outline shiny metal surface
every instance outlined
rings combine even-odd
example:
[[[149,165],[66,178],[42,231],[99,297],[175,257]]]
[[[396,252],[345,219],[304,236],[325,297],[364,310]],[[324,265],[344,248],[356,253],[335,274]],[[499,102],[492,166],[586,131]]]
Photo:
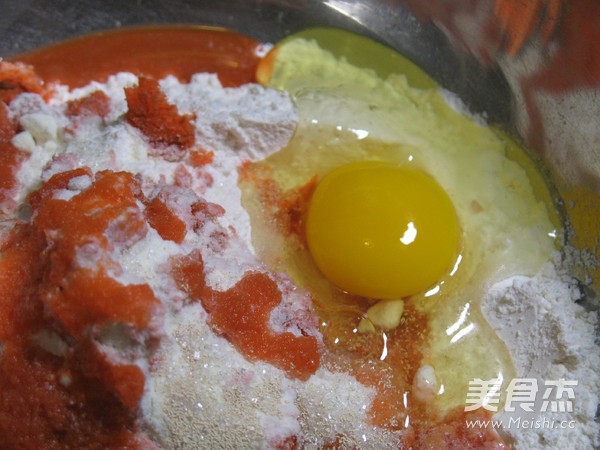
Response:
[[[364,34],[398,50],[422,67],[444,87],[458,94],[474,112],[485,114],[489,120],[519,135],[531,147],[534,156],[544,160],[565,200],[565,209],[573,218],[572,240],[595,256],[599,255],[597,247],[600,235],[600,51],[597,46],[600,36],[600,3],[596,0],[362,0],[203,0],[70,1],[66,0],[0,0],[0,55],[5,57],[49,43],[92,31],[132,25],[163,23],[184,23],[224,26],[265,41],[273,42],[296,31],[313,26],[334,26]]]
[[[460,95],[475,112],[486,111],[495,121],[507,123],[511,120],[508,87],[499,71],[481,66],[476,60],[465,53],[455,51],[443,34],[434,24],[423,24],[414,17],[409,9],[399,2],[391,1],[308,0],[234,0],[230,1],[208,0],[199,1],[187,0],[141,0],[124,2],[88,0],[74,2],[67,0],[26,0],[18,2],[2,0],[0,4],[7,13],[0,18],[0,55],[4,57],[29,50],[39,46],[89,32],[116,27],[161,23],[186,23],[221,26],[234,29],[263,41],[274,42],[291,33],[313,26],[330,26],[343,28],[366,35],[397,49],[421,66],[444,86]]]

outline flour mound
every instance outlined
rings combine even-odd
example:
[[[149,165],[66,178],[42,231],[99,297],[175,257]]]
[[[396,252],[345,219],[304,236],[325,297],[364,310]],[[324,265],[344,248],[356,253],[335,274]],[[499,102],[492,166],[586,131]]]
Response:
[[[513,277],[494,285],[483,301],[482,310],[488,321],[507,346],[517,371],[517,378],[537,378],[539,389],[536,399],[536,404],[531,413],[520,410],[510,413],[505,411],[497,416],[503,421],[504,432],[514,443],[516,447],[525,449],[562,448],[582,449],[600,446],[600,427],[596,419],[600,388],[600,348],[597,344],[598,315],[578,304],[581,294],[574,280],[565,276],[553,265],[548,265],[546,269],[534,277]],[[573,412],[563,412],[541,411],[544,380],[577,380],[577,385],[574,389]],[[529,428],[522,427],[525,419],[534,425]]]

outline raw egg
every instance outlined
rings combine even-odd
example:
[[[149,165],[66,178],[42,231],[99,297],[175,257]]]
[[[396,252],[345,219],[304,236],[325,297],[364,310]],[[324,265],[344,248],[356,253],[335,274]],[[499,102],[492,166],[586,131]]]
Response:
[[[420,170],[379,162],[369,161],[348,164],[333,170],[320,181],[311,199],[306,222],[306,236],[309,248],[316,264],[326,277],[339,288],[356,295],[380,299],[398,298],[416,294],[434,285],[448,269],[455,257],[458,243],[458,221],[450,198],[432,177]]]
[[[273,57],[265,63],[263,82],[288,92],[298,109],[299,122],[293,138],[284,149],[249,167],[263,183],[242,183],[244,201],[253,225],[253,244],[259,257],[273,270],[284,272],[312,295],[325,340],[340,353],[355,355],[360,364],[382,368],[388,361],[397,380],[424,364],[433,368],[439,389],[431,400],[441,412],[464,406],[469,380],[502,378],[504,390],[515,371],[505,345],[488,324],[479,306],[491,285],[517,275],[530,276],[539,273],[556,252],[556,239],[561,227],[553,208],[550,190],[523,149],[496,129],[468,113],[458,99],[442,89],[407,60],[380,45],[338,30],[316,30],[293,36],[276,46]],[[291,217],[303,217],[305,234],[297,239],[277,223],[292,202]],[[306,210],[289,200],[289,193],[306,193],[316,177],[311,196],[294,195],[294,199],[307,198]],[[414,343],[425,336],[416,353]]]

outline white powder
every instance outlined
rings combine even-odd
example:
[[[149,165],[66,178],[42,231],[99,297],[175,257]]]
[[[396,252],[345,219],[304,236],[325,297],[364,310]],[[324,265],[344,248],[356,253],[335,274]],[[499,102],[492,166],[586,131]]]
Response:
[[[193,113],[196,117],[196,142],[206,150],[216,150],[214,162],[208,168],[208,173],[215,179],[215,188],[209,190],[203,194],[207,200],[223,206],[228,213],[221,222],[225,227],[234,226],[238,235],[246,244],[250,245],[250,223],[248,215],[240,205],[241,194],[237,186],[237,169],[242,161],[255,161],[263,159],[286,145],[296,127],[297,114],[286,93],[267,89],[255,84],[248,84],[238,88],[223,88],[215,74],[195,74],[188,85],[179,83],[174,77],[168,77],[161,82],[161,86],[172,103],[176,104],[181,113]]]
[[[536,399],[537,403],[531,414],[517,408],[513,414],[505,411],[499,415],[504,425],[504,431],[515,443],[516,447],[526,449],[559,448],[585,449],[600,445],[600,428],[595,420],[596,411],[599,403],[600,383],[600,350],[596,341],[597,314],[586,310],[576,302],[581,294],[573,281],[558,273],[554,265],[549,265],[546,270],[534,277],[513,277],[494,286],[483,300],[482,310],[489,322],[510,351],[519,378],[536,378],[540,388]],[[579,382],[574,391],[573,412],[553,412],[549,410],[542,412],[543,388],[545,380],[573,380]],[[523,420],[536,421],[541,425],[536,429],[529,429],[517,425],[519,417]],[[558,423],[574,421],[572,425],[565,428],[551,427],[548,423]]]
[[[293,383],[283,372],[265,363],[253,364],[244,359],[226,339],[216,336],[205,323],[207,318],[206,314],[199,304],[192,304],[182,309],[179,314],[167,318],[165,328],[170,333],[163,341],[156,372],[147,379],[148,392],[143,401],[144,416],[155,433],[166,448],[256,448],[267,447],[266,430],[263,422],[269,415],[274,425],[288,422],[289,434],[297,434],[297,409],[290,407],[288,400]]]
[[[298,404],[301,411],[300,419],[306,440],[304,444],[307,449],[321,449],[327,441],[338,434],[343,435],[340,448],[381,449],[398,449],[401,445],[399,432],[391,432],[368,425],[367,420],[368,409],[374,395],[373,391],[366,388],[348,375],[320,370],[306,383],[298,387]]]

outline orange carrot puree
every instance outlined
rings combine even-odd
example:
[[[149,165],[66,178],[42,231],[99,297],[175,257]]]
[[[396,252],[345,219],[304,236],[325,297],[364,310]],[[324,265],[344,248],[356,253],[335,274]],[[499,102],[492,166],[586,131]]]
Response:
[[[255,51],[260,42],[234,32],[219,29],[188,26],[155,26],[106,31],[84,36],[10,58],[11,61],[20,61],[34,66],[38,75],[46,82],[60,82],[73,88],[85,85],[92,81],[105,81],[107,77],[118,72],[124,71],[159,79],[171,74],[183,81],[188,81],[194,73],[205,72],[216,73],[224,86],[237,86],[255,80],[255,71],[260,59]]]

